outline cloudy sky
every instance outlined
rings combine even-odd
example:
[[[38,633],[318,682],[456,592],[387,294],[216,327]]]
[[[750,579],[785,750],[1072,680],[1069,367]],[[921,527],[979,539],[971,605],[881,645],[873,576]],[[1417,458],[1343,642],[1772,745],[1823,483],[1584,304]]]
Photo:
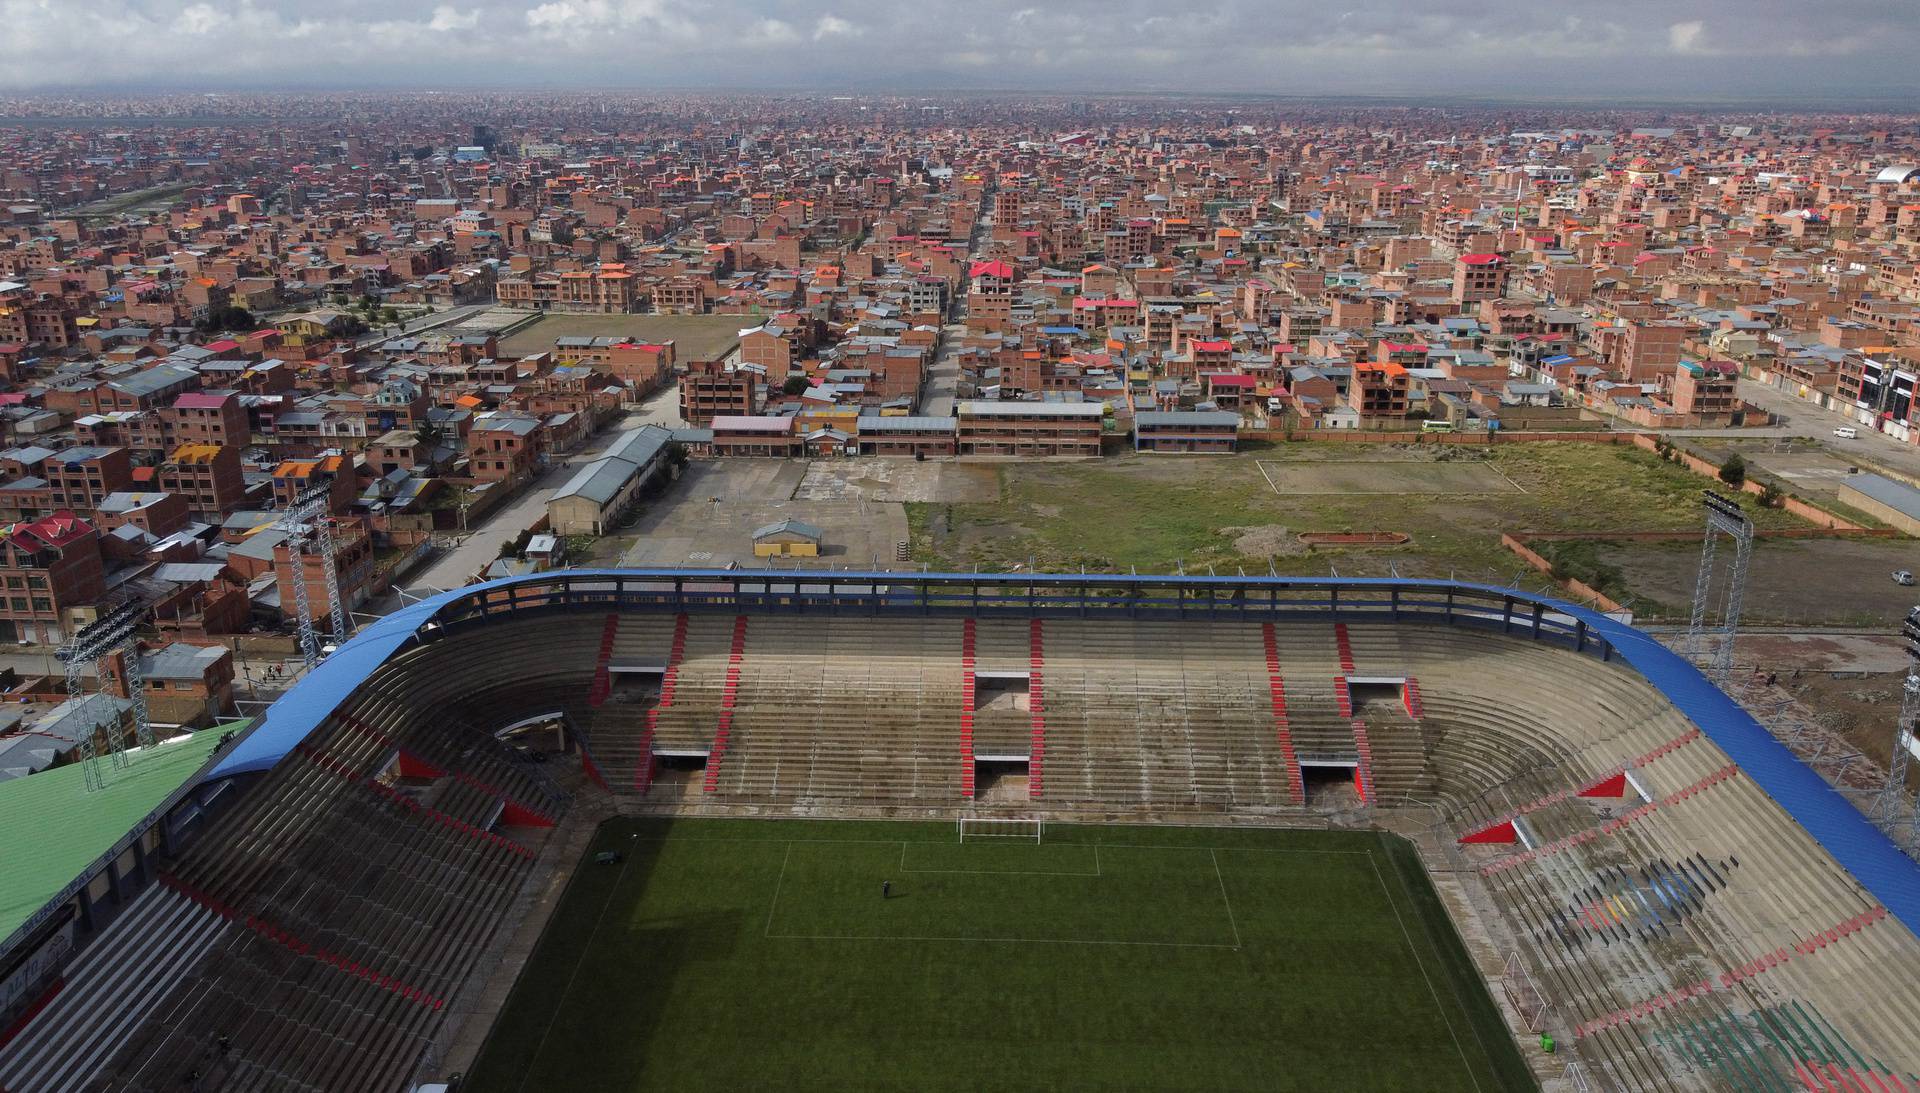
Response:
[[[0,0],[0,89],[128,88],[664,87],[1258,91],[1294,94],[1492,95],[1534,99],[1769,98],[1920,100],[1920,0],[1165,0],[241,0]]]

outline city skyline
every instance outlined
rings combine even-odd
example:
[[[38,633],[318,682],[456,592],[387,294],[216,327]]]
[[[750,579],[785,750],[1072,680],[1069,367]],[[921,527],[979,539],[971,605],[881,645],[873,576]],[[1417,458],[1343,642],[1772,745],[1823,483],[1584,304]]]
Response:
[[[0,45],[0,90],[16,93],[147,88],[173,90],[512,88],[624,88],[855,91],[993,90],[1072,93],[1235,93],[1564,102],[1909,102],[1920,98],[1920,82],[1908,60],[1920,46],[1920,28],[1905,5],[1884,0],[1848,0],[1814,9],[1782,2],[1616,3],[1596,12],[1571,3],[1358,3],[1336,10],[1289,0],[1261,4],[1224,0],[1173,11],[1151,3],[1032,5],[1025,0],[907,9],[861,0],[804,5],[773,0],[474,0],[394,5],[348,0],[322,9],[272,0],[113,0],[76,6],[39,0],[0,0],[9,34]]]

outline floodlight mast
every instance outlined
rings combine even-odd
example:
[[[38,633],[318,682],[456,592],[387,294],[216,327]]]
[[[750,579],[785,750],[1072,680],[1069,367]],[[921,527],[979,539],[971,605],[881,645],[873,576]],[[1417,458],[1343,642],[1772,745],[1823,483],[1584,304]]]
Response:
[[[1724,687],[1732,666],[1735,641],[1742,612],[1753,538],[1753,525],[1737,501],[1710,490],[1702,490],[1705,519],[1700,566],[1693,595],[1689,627],[1683,647],[1683,656],[1694,663],[1708,658],[1708,669],[1717,683]],[[1720,534],[1732,539],[1735,550],[1723,597],[1720,624],[1709,629],[1707,619],[1713,583],[1718,569],[1717,547]],[[1710,652],[1703,646],[1708,633],[1718,634],[1721,640]]]
[[[305,558],[308,536],[314,537],[323,560],[322,567],[335,644],[343,643],[350,634],[351,623],[345,612],[339,589],[329,511],[330,489],[327,484],[317,484],[298,495],[275,525],[287,533],[288,558],[295,602],[299,644],[306,667],[310,669],[320,660],[319,642],[311,611],[311,596],[307,586]]]
[[[1910,765],[1920,757],[1920,745],[1915,744],[1920,735],[1920,605],[1909,611],[1900,632],[1909,665],[1902,687],[1902,696],[1888,761],[1886,778],[1871,807],[1871,818],[1892,836],[1910,856],[1920,854],[1920,805],[1909,797],[1908,774]]]
[[[80,713],[84,696],[81,678],[85,665],[96,665],[102,656],[117,649],[124,651],[126,668],[123,677],[135,717],[136,738],[144,746],[154,742],[145,700],[143,681],[137,664],[138,646],[134,631],[143,609],[132,602],[122,604],[76,632],[56,656],[63,662],[70,711]],[[79,750],[85,786],[89,792],[105,788],[104,773],[98,768],[100,724],[97,720],[80,735]],[[106,749],[114,768],[124,767],[130,762],[125,752],[125,736],[117,722],[105,733]]]

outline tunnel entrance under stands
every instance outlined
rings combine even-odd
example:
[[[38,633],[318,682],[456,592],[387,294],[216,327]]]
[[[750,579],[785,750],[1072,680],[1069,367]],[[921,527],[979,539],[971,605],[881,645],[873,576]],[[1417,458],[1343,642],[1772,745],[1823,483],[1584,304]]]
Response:
[[[623,704],[656,705],[664,685],[664,666],[622,666],[610,665],[608,669],[610,688],[607,701]]]
[[[1315,807],[1346,807],[1362,803],[1355,782],[1358,764],[1342,762],[1300,762],[1300,768],[1307,805]]]
[[[495,738],[513,750],[518,757],[530,761],[545,761],[550,755],[566,754],[570,749],[564,712],[551,711],[526,718],[494,731]]]
[[[1401,677],[1356,677],[1347,679],[1354,716],[1405,711],[1405,679]]]
[[[1031,680],[1028,672],[976,672],[974,676],[975,688],[974,710],[983,711],[995,708],[1026,711],[1031,709]]]
[[[1025,801],[1030,799],[1030,762],[1027,756],[977,756],[975,760],[975,800],[979,802],[1006,801]]]
[[[692,791],[703,785],[709,757],[705,751],[689,751],[655,752],[653,756],[654,766],[652,785],[655,790],[670,793]]]

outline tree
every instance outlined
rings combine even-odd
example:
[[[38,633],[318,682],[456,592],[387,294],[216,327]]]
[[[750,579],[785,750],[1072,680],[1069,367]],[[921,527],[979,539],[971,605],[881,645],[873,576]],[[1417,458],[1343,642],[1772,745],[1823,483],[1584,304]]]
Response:
[[[1719,469],[1718,476],[1720,480],[1730,486],[1738,487],[1744,483],[1747,471],[1745,462],[1742,456],[1736,452],[1729,456]]]
[[[782,388],[784,395],[796,395],[802,393],[808,389],[810,384],[806,376],[799,374],[793,374],[786,379]]]
[[[1769,508],[1778,508],[1783,505],[1785,498],[1785,493],[1777,482],[1768,481],[1763,484],[1759,499],[1761,506]]]
[[[431,449],[438,446],[444,436],[444,430],[436,423],[428,419],[420,422],[415,431],[415,437],[422,444]]]
[[[395,307],[389,306],[380,308],[380,317],[382,322],[390,324],[398,322],[400,317],[399,311]]]

